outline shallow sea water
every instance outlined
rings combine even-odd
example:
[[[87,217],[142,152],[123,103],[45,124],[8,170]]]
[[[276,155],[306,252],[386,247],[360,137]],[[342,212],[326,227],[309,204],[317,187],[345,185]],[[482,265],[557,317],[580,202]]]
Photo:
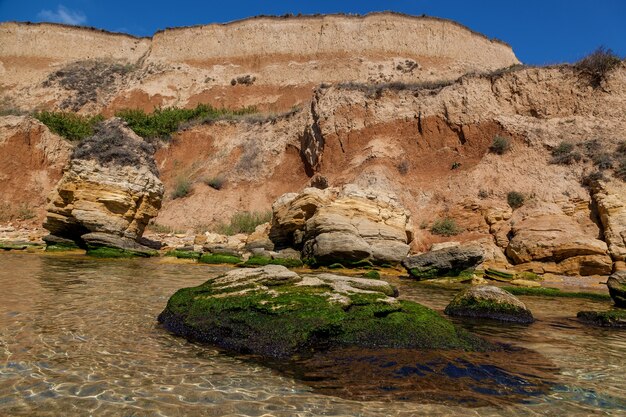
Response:
[[[626,415],[626,332],[585,326],[573,318],[580,309],[608,309],[608,303],[575,299],[520,297],[531,309],[538,320],[530,326],[504,326],[490,323],[456,321],[467,329],[492,340],[513,344],[513,349],[490,358],[405,355],[395,352],[340,351],[317,362],[314,371],[301,372],[297,369],[278,371],[261,365],[248,358],[233,356],[174,337],[159,327],[156,318],[173,292],[182,287],[198,285],[225,268],[188,264],[165,264],[155,260],[95,260],[84,257],[9,253],[0,255],[0,416],[185,416],[194,415],[217,416],[445,416]],[[451,291],[426,288],[406,280],[391,278],[403,296],[441,311],[453,296]],[[398,388],[375,381],[393,361],[391,374],[407,395],[386,395]],[[504,396],[498,389],[498,384],[509,389]],[[459,393],[470,392],[471,401]]]

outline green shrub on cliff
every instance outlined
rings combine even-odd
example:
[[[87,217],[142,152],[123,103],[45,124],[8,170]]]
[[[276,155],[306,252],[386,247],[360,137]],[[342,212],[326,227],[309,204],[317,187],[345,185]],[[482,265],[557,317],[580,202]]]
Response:
[[[578,162],[582,159],[582,155],[577,151],[575,149],[575,145],[570,142],[563,141],[556,147],[551,151],[552,157],[551,164],[570,165],[574,163],[574,162]]]
[[[592,53],[577,62],[574,66],[578,73],[586,77],[594,88],[599,87],[606,78],[610,72],[614,69],[621,63],[621,59],[610,49],[601,46]]]
[[[176,199],[184,197],[188,195],[191,191],[191,185],[192,187],[191,181],[187,178],[181,177],[176,180],[175,187],[171,195],[171,199]]]
[[[78,141],[94,134],[94,128],[96,124],[104,120],[103,115],[85,116],[74,113],[66,112],[55,112],[43,111],[34,114],[34,117],[47,126],[53,132],[71,141]]]
[[[244,233],[248,234],[253,232],[258,225],[271,221],[272,214],[271,211],[263,212],[249,212],[237,212],[232,217],[229,224],[221,223],[216,228],[216,232],[222,234],[231,236],[240,233]]]
[[[492,143],[490,147],[490,151],[495,154],[502,155],[509,151],[511,147],[511,141],[509,138],[497,135],[493,139]]]
[[[453,236],[461,233],[462,229],[457,225],[454,219],[448,218],[439,219],[434,222],[430,229],[431,233],[436,235],[447,236]]]
[[[126,121],[131,129],[140,136],[147,138],[168,138],[172,133],[176,132],[183,123],[195,120],[201,120],[203,121],[248,114],[256,112],[255,107],[247,107],[240,109],[233,110],[222,108],[219,109],[207,104],[198,104],[194,109],[187,109],[174,107],[168,108],[157,108],[153,113],[147,113],[142,110],[136,109],[126,109],[118,111],[115,115]]]
[[[507,194],[507,202],[512,209],[516,209],[520,207],[524,204],[525,200],[525,199],[524,195],[520,193],[515,191],[512,191]]]

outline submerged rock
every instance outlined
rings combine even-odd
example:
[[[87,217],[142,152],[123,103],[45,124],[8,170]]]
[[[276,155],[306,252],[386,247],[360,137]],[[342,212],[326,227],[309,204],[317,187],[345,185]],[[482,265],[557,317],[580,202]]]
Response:
[[[297,354],[307,354],[334,346],[381,347],[430,349],[458,349],[477,350],[491,348],[488,343],[459,329],[434,311],[416,303],[395,299],[396,291],[388,282],[372,279],[340,276],[331,274],[300,275],[282,266],[270,265],[259,268],[232,270],[197,287],[181,289],[173,295],[158,319],[169,331],[186,338],[215,345],[233,351],[271,357],[285,358]]]
[[[474,286],[458,294],[454,298],[446,308],[444,312],[448,315],[452,316],[476,318],[483,318],[509,322],[524,323],[532,323],[534,319],[529,309],[518,299],[507,291],[494,286]]]
[[[476,245],[468,244],[449,247],[424,253],[417,255],[411,256],[403,260],[402,264],[407,270],[412,277],[420,279],[434,278],[438,276],[453,275],[457,275],[464,270],[475,267],[483,261],[484,257],[484,252],[482,248]]]
[[[577,317],[582,321],[596,326],[605,327],[626,328],[626,310],[622,309],[613,309],[615,310],[601,311],[582,311],[577,313]]]
[[[610,295],[614,302],[616,306],[622,308],[626,308],[626,270],[622,270],[614,273],[608,278],[607,283]]]
[[[119,238],[124,241],[138,241],[150,219],[157,215],[160,208],[164,190],[154,163],[152,145],[145,141],[126,126],[122,120],[115,118],[102,124],[93,136],[82,141],[75,149],[69,166],[64,175],[50,195],[46,219],[43,226],[54,236],[73,241],[83,247],[87,245],[82,236],[90,233],[102,233]],[[124,244],[116,248],[123,250],[128,245]]]
[[[347,265],[365,261],[381,264],[390,263],[398,263],[407,255],[409,248],[408,243],[412,240],[409,212],[402,206],[394,195],[378,191],[361,189],[351,183],[341,188],[328,188],[323,190],[316,188],[307,188],[301,194],[292,193],[281,196],[273,205],[273,217],[269,236],[277,248],[290,247],[302,249],[303,257],[316,264],[330,264],[338,262]]]

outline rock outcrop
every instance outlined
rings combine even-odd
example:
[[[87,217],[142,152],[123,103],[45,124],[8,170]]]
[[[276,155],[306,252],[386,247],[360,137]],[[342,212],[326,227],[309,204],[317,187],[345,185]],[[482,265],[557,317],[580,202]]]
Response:
[[[489,348],[489,344],[458,329],[435,312],[414,302],[396,300],[394,288],[384,281],[328,274],[310,275],[299,275],[281,266],[269,265],[259,268],[234,270],[211,280],[197,287],[181,289],[171,297],[165,309],[159,316],[159,320],[169,331],[189,339],[215,345],[233,351],[277,358],[289,358],[295,354],[307,355],[336,346],[349,346],[379,348],[446,349],[461,349],[472,350]]]
[[[613,300],[616,306],[622,308],[626,308],[626,269],[614,272],[607,280],[607,286],[609,290],[609,293]]]
[[[484,259],[484,251],[481,247],[474,244],[469,244],[465,245],[457,245],[434,250],[424,253],[408,257],[401,262],[412,277],[419,279],[433,278],[438,276],[453,275],[457,275],[464,270],[475,267],[481,263]]]
[[[95,135],[81,142],[75,149],[69,166],[49,198],[48,211],[44,226],[52,235],[73,240],[84,247],[83,235],[96,232],[118,237],[135,242],[140,239],[149,220],[157,215],[163,195],[163,186],[158,178],[152,155],[154,148],[126,127],[120,119],[112,119],[100,127]]]
[[[612,268],[612,262],[607,253],[608,249],[606,243],[586,233],[572,217],[564,214],[548,213],[531,215],[514,224],[509,233],[512,237],[506,249],[506,255],[523,270],[525,265],[532,269],[532,263],[543,262],[549,264],[543,267],[550,272],[571,275],[608,275]]]
[[[456,295],[445,310],[445,314],[452,316],[474,318],[480,318],[489,319],[507,322],[526,323],[532,323],[534,319],[531,312],[521,301],[511,294],[506,291],[494,286],[473,286]]]
[[[596,203],[603,230],[605,240],[608,245],[608,250],[614,262],[626,261],[626,182],[613,181],[601,181],[593,191],[593,198]]]
[[[322,190],[315,188],[307,188],[300,194],[293,193],[284,195],[274,203],[270,237],[277,247],[293,247],[302,250],[303,258],[308,259],[315,264],[344,263],[348,265],[364,261],[378,264],[397,263],[406,257],[409,250],[408,243],[412,240],[409,212],[403,208],[394,195],[372,190],[365,190],[350,184],[340,188],[329,188]]]

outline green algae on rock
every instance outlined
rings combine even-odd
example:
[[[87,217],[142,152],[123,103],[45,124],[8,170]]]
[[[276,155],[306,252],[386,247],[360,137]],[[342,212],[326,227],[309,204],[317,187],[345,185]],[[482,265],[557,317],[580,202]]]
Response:
[[[453,316],[475,318],[482,318],[509,322],[524,323],[532,323],[534,320],[532,314],[524,304],[510,293],[497,287],[484,285],[472,287],[456,295],[444,311],[447,315]]]
[[[514,295],[535,296],[555,297],[588,299],[592,300],[605,301],[610,300],[610,295],[594,292],[585,292],[577,291],[579,292],[563,291],[557,288],[547,287],[527,287],[505,286],[502,289]]]
[[[18,242],[0,242],[0,250],[6,250],[4,251],[15,250],[24,250],[28,248],[30,246],[34,246],[34,245],[26,243]]]
[[[175,257],[179,259],[199,259],[202,254],[199,252],[197,252],[189,250],[183,250],[175,249],[166,253],[165,256]]]
[[[620,308],[606,311],[582,311],[577,313],[577,317],[582,321],[597,326],[603,327],[626,328],[626,309],[618,309]]]
[[[379,272],[374,270],[372,270],[365,272],[363,275],[364,278],[375,279],[380,279],[380,274]]]
[[[269,265],[281,265],[290,268],[294,268],[303,266],[303,262],[298,259],[282,258],[273,258],[262,256],[251,256],[247,261],[243,262],[240,266],[249,267],[255,267]]]
[[[81,237],[86,244],[87,248],[87,255],[95,257],[106,258],[121,258],[144,257],[149,257],[158,256],[158,251],[142,245],[131,239],[119,236],[98,232],[85,234]]]
[[[197,287],[181,289],[173,295],[158,319],[169,331],[186,338],[215,345],[236,352],[257,354],[265,357],[286,358],[295,355],[304,355],[335,346],[354,346],[374,348],[400,348],[486,350],[493,348],[491,344],[458,328],[434,311],[414,302],[398,300],[392,297],[398,293],[390,284],[380,280],[340,276],[331,274],[299,275],[280,265],[269,265],[259,268],[233,270]]]
[[[198,261],[202,263],[213,264],[237,264],[242,261],[240,257],[229,255],[208,253],[204,253],[199,257]]]
[[[151,253],[143,251],[139,251],[127,250],[111,247],[96,247],[94,248],[88,248],[86,252],[88,256],[99,258],[125,258],[146,257],[157,256],[159,252],[155,251]]]

